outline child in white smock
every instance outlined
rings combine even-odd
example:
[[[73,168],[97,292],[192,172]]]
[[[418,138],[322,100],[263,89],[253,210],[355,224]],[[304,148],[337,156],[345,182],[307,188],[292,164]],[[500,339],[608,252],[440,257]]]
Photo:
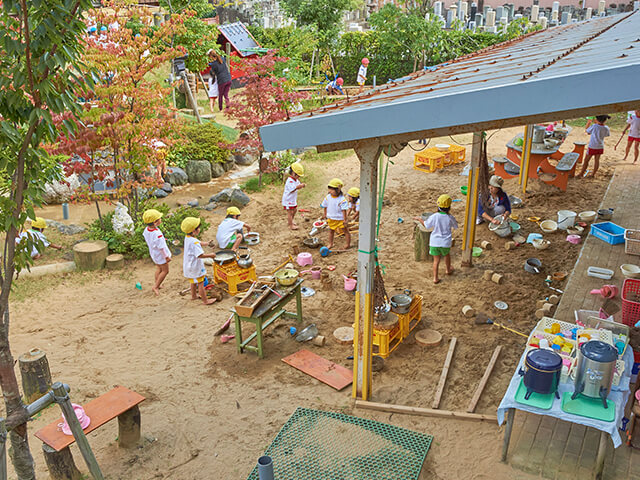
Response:
[[[297,230],[298,226],[294,221],[294,217],[297,210],[297,199],[298,191],[307,185],[299,181],[300,177],[304,176],[304,168],[300,163],[296,162],[291,165],[289,169],[289,176],[286,181],[282,198],[282,204],[284,209],[287,213],[287,219],[288,225],[291,230]]]
[[[205,288],[205,282],[206,270],[202,258],[211,258],[216,257],[214,253],[208,254],[204,253],[201,243],[197,236],[200,232],[200,227],[201,219],[193,217],[186,217],[181,224],[181,230],[186,234],[184,242],[183,271],[184,276],[189,279],[192,300],[196,300],[199,295],[205,305],[213,304],[216,300],[207,298]]]
[[[143,221],[147,226],[143,232],[143,236],[148,246],[150,256],[152,260],[156,265],[155,282],[152,291],[159,296],[159,290],[163,281],[169,273],[169,265],[172,255],[167,245],[165,237],[158,227],[161,222],[162,213],[155,209],[148,209],[143,214]]]
[[[346,242],[346,249],[350,248],[351,237],[348,227],[348,214],[349,204],[342,192],[343,182],[337,178],[333,178],[328,185],[328,193],[321,204],[321,207],[324,208],[323,219],[326,219],[329,227],[329,245],[326,246],[330,249],[333,247],[334,235],[338,229],[343,228]]]

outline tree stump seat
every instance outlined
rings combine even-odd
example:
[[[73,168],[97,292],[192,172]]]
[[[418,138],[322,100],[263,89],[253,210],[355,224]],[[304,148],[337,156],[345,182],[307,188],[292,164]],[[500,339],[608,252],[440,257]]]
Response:
[[[90,423],[84,430],[85,435],[92,432],[116,417],[119,425],[118,446],[125,448],[136,447],[140,439],[140,412],[138,406],[146,398],[139,394],[121,386],[117,386],[111,390],[83,406],[86,414],[90,419]],[[75,442],[74,435],[65,435],[57,425],[65,420],[61,417],[36,432],[35,436],[43,442],[43,452],[52,480],[74,480],[83,478],[75,466],[69,446]]]

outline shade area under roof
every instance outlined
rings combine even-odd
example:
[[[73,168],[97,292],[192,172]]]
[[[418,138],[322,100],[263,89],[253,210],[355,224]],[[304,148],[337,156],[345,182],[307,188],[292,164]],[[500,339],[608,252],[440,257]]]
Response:
[[[640,108],[640,13],[636,11],[547,29],[496,45],[446,63],[421,71],[346,100],[294,116],[289,120],[262,127],[260,133],[266,152],[309,146],[319,146],[323,150],[354,147],[360,141],[374,139],[381,145],[456,133],[462,133],[529,124],[549,120]]]

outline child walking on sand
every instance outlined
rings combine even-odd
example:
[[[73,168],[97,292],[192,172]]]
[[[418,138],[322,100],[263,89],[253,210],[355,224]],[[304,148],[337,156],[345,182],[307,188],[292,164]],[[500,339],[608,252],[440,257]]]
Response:
[[[200,242],[196,237],[199,235],[201,219],[193,217],[186,217],[181,224],[181,230],[186,234],[184,244],[183,275],[190,280],[191,299],[196,300],[199,295],[205,305],[209,305],[215,303],[216,299],[209,299],[206,294],[204,283],[206,271],[202,258],[211,258],[215,257],[215,253],[205,254]]]
[[[634,147],[634,164],[638,161],[640,150],[640,110],[636,110],[628,117],[626,126],[622,133],[619,143],[625,133],[629,130],[629,134],[623,160],[625,162],[631,150],[632,144]]]
[[[156,265],[155,282],[152,289],[155,295],[159,295],[159,290],[163,281],[169,273],[169,264],[172,255],[168,247],[164,236],[158,227],[161,222],[162,213],[155,209],[148,209],[143,214],[143,223],[147,224],[143,232],[143,236],[148,246],[150,257]]]
[[[287,219],[288,225],[291,230],[297,230],[298,226],[294,221],[294,217],[297,210],[297,199],[298,191],[307,185],[299,181],[300,177],[304,176],[304,168],[300,163],[296,162],[291,165],[289,169],[289,176],[286,181],[282,198],[282,203],[283,207],[287,213]]]
[[[609,127],[604,125],[609,118],[612,118],[608,115],[599,115],[595,117],[595,121],[592,125],[592,119],[588,120],[586,127],[586,133],[590,135],[590,140],[588,146],[587,154],[584,159],[582,169],[577,178],[582,178],[585,174],[588,168],[589,163],[592,157],[594,158],[594,166],[593,173],[589,176],[594,178],[598,170],[600,157],[604,152],[604,139],[610,135]]]
[[[340,228],[344,228],[346,244],[345,249],[349,249],[351,238],[348,228],[348,213],[349,205],[341,190],[344,184],[339,178],[333,178],[328,185],[328,193],[321,204],[324,209],[323,219],[327,219],[329,229],[329,245],[326,246],[330,249],[333,247],[335,231]]]
[[[432,215],[425,221],[420,217],[414,217],[414,219],[423,223],[426,228],[432,229],[429,245],[429,252],[433,257],[433,280],[434,284],[438,284],[440,280],[438,273],[441,257],[444,257],[447,275],[451,275],[454,271],[451,266],[450,255],[450,249],[452,242],[452,229],[457,229],[458,225],[456,220],[449,212],[452,202],[451,196],[444,194],[437,199],[438,212]]]

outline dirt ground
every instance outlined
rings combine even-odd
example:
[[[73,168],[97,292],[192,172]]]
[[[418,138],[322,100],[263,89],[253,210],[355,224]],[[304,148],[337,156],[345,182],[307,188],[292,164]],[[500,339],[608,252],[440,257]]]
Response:
[[[125,385],[147,397],[141,407],[144,444],[134,451],[118,450],[116,421],[105,426],[88,437],[103,471],[109,479],[244,479],[290,415],[299,406],[352,414],[435,435],[419,479],[487,479],[534,478],[499,462],[503,430],[496,424],[380,413],[353,408],[350,387],[338,392],[280,361],[303,347],[287,334],[292,321],[280,320],[266,332],[264,360],[252,353],[236,354],[234,342],[223,344],[213,334],[228,317],[235,300],[227,296],[221,303],[208,307],[177,294],[184,286],[181,255],[174,257],[160,298],[150,292],[154,266],[148,261],[131,262],[120,272],[74,273],[63,276],[20,280],[16,289],[22,292],[12,303],[11,343],[15,357],[37,346],[47,353],[54,379],[70,384],[72,401],[83,404],[117,385]],[[455,273],[434,286],[431,280],[431,262],[414,262],[411,217],[435,210],[435,198],[445,192],[462,201],[453,203],[452,213],[462,225],[465,201],[458,188],[468,180],[460,174],[463,165],[451,166],[430,175],[412,170],[413,150],[407,147],[390,164],[380,232],[380,262],[386,266],[385,283],[389,295],[407,289],[424,296],[421,327],[435,328],[443,334],[443,344],[430,350],[418,346],[411,335],[386,361],[383,370],[373,376],[373,401],[430,407],[451,336],[459,339],[440,408],[464,412],[496,345],[503,345],[502,354],[475,411],[494,415],[524,346],[524,339],[497,327],[475,325],[460,313],[466,303],[515,329],[527,332],[535,325],[535,302],[551,293],[542,282],[547,273],[572,269],[581,247],[566,242],[562,234],[549,235],[551,248],[537,252],[529,244],[507,252],[502,240],[480,225],[476,241],[490,240],[494,247],[474,260],[474,268],[460,268],[461,229],[455,234],[456,244],[452,252]],[[350,369],[352,348],[333,342],[332,330],[354,322],[354,295],[344,291],[342,275],[356,269],[356,248],[349,252],[322,258],[313,250],[314,265],[338,267],[333,273],[324,269],[322,281],[304,280],[317,294],[303,299],[304,324],[315,323],[328,341],[324,347],[303,346]],[[524,198],[524,207],[515,210],[524,233],[540,231],[527,217],[554,218],[559,209],[597,210],[615,165],[623,156],[612,148],[618,136],[614,133],[608,140],[598,179],[571,180],[566,193],[532,180],[526,197],[518,193],[517,179],[505,182],[505,191]],[[297,217],[302,229],[294,234],[287,230],[278,186],[254,195],[240,217],[262,235],[260,244],[250,248],[259,275],[267,274],[300,244],[312,224]],[[359,163],[354,154],[343,159],[306,165],[309,188],[301,197],[300,206],[312,210],[307,219],[318,218],[327,180],[338,175],[348,187],[358,185]],[[46,469],[35,431],[60,416],[57,407],[50,407],[30,424],[30,437],[40,479],[45,477]],[[182,187],[169,197],[170,201],[211,195],[230,182],[226,179],[205,185]],[[489,155],[505,155],[505,144],[519,129],[490,132]],[[527,274],[522,267],[526,257],[540,257],[544,276]],[[503,286],[481,280],[485,268],[505,274]],[[207,241],[215,237],[215,226],[222,220],[224,211],[205,212],[214,227],[203,236]],[[437,140],[468,145],[472,137],[464,135]],[[581,129],[575,128],[565,145],[587,138]],[[73,207],[78,218],[89,219],[91,207]],[[492,307],[495,300],[507,301],[509,308],[504,313]],[[57,218],[60,207],[47,207],[42,216]],[[77,465],[86,472],[79,451],[72,447]],[[143,286],[141,292],[134,287],[138,280]]]

